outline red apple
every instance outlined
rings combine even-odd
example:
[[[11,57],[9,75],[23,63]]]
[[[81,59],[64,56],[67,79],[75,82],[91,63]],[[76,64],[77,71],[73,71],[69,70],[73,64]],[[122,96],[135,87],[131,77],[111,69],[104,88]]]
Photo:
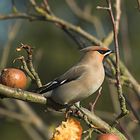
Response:
[[[107,134],[103,134],[97,135],[99,136],[95,139],[100,140],[120,140],[120,139],[117,135],[109,133]]]
[[[0,80],[1,84],[11,87],[15,88],[19,88],[24,89],[26,86],[27,82],[27,78],[25,74],[22,70],[14,68],[6,68],[4,69],[3,69],[1,73]]]

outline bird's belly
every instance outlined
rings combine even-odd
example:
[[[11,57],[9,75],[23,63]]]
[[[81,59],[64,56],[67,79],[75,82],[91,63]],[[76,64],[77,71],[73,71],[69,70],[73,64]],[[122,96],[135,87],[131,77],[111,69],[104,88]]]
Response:
[[[55,89],[52,94],[51,97],[54,101],[60,104],[72,104],[81,100],[84,98],[85,98],[85,96],[87,92],[87,88],[86,88],[81,84],[79,84],[79,82],[72,81],[72,82],[65,84],[60,87]]]
[[[99,78],[101,79],[96,79],[96,84],[94,81],[92,87],[90,82],[90,87],[88,83],[79,84],[79,82],[74,82],[74,81],[67,84],[62,85],[61,87],[55,89],[52,94],[51,97],[54,101],[58,103],[63,105],[66,104],[72,104],[82,100],[86,98],[98,90],[98,89],[101,85],[104,79]]]

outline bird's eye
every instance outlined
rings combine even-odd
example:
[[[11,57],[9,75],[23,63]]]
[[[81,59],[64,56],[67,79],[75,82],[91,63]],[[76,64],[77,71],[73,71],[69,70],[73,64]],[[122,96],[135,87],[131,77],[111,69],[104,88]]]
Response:
[[[97,51],[101,54],[105,54],[107,52],[104,50],[99,50]]]
[[[111,52],[111,50],[99,50],[97,51],[101,54],[107,55],[105,54],[110,54]]]

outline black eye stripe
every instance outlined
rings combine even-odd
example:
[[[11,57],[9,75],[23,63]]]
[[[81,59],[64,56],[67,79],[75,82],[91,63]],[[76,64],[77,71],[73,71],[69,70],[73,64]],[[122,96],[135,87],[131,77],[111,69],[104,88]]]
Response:
[[[110,50],[99,50],[97,51],[101,54],[107,54],[105,53],[110,52]]]
[[[105,54],[103,55],[108,54],[110,54],[108,53],[112,51],[110,50],[99,50],[97,51],[101,54]]]
[[[98,50],[99,53],[104,54],[105,54],[105,51],[103,50]]]

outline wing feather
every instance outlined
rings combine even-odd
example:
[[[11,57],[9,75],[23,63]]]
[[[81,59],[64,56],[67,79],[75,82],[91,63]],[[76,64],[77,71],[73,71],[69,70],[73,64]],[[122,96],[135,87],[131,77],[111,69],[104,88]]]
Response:
[[[85,70],[85,66],[79,65],[81,66],[75,66],[70,69],[65,73],[59,77],[48,83],[42,87],[36,90],[40,93],[44,93],[52,90],[62,85],[68,83],[66,82],[70,82],[77,79],[83,74]]]

